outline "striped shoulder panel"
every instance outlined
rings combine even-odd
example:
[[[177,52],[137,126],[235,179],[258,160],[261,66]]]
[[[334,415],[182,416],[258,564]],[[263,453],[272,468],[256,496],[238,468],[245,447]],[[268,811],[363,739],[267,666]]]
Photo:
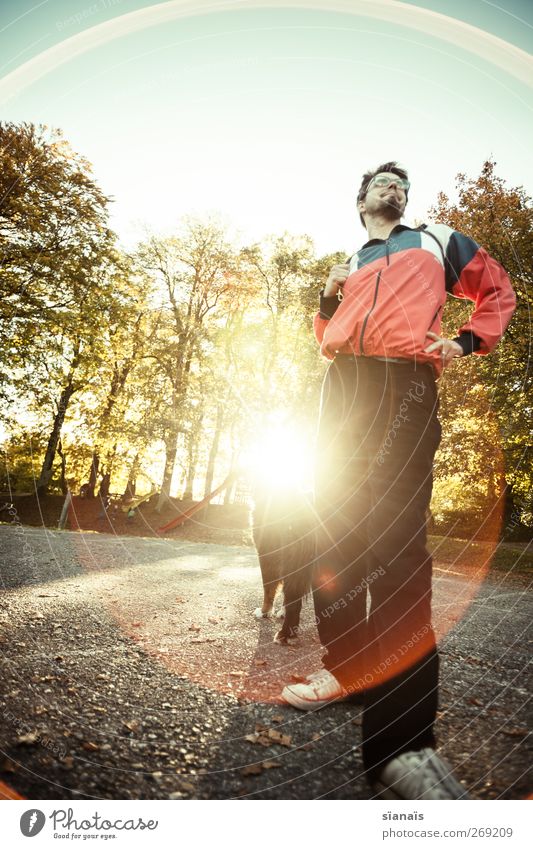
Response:
[[[453,289],[459,281],[464,268],[471,262],[479,249],[479,245],[472,239],[444,224],[431,224],[426,229],[439,239],[445,253],[445,283],[447,292],[453,295]]]
[[[445,267],[446,263],[446,257],[449,241],[454,231],[449,226],[442,224],[431,224],[420,228],[421,238],[421,247],[433,254],[441,266]]]
[[[453,295],[453,289],[460,280],[463,271],[471,262],[479,250],[479,245],[472,239],[457,231],[453,231],[449,240],[447,251],[447,262],[446,285],[447,290]]]
[[[352,272],[381,259],[387,255],[392,256],[397,253],[408,250],[421,247],[421,235],[420,231],[407,228],[393,235],[386,241],[381,241],[363,248],[352,258],[350,265],[350,272]],[[432,241],[431,237],[426,237]]]
[[[431,223],[421,230],[422,234],[426,235],[431,234],[429,237],[433,242],[437,251],[438,251],[438,247],[435,242],[435,237],[442,247],[442,250],[446,256],[450,238],[454,232],[453,228],[452,228],[447,225],[439,223]]]

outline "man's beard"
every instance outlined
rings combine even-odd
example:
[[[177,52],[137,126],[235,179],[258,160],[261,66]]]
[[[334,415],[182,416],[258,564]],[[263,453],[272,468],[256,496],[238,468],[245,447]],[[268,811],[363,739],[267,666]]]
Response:
[[[389,195],[381,199],[375,212],[386,220],[393,221],[403,216],[404,206],[403,200],[399,198],[396,194],[390,193]]]

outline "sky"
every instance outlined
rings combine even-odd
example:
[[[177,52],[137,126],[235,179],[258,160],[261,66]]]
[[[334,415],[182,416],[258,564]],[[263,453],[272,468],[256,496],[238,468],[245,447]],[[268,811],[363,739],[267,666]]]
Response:
[[[476,177],[488,156],[497,160],[497,173],[511,185],[522,185],[533,194],[533,169],[531,163],[533,63],[531,59],[533,4],[522,0],[503,0],[498,4],[480,0],[429,0],[410,4],[388,0],[333,0],[329,2],[182,0],[159,4],[130,0],[4,0],[0,5],[0,113],[2,120],[34,122],[60,128],[73,147],[93,164],[94,176],[106,194],[112,197],[112,225],[126,246],[132,246],[148,230],[166,235],[174,231],[183,215],[221,214],[243,245],[285,231],[311,235],[319,252],[353,251],[365,241],[354,203],[362,171],[393,158],[407,166],[412,183],[405,223],[425,219],[440,190],[452,196],[458,171]]]

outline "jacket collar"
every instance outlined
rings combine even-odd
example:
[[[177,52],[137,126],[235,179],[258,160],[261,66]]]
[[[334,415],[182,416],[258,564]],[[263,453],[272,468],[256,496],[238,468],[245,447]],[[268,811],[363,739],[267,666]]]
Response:
[[[391,231],[387,240],[379,239],[372,239],[365,243],[360,250],[375,245],[382,244],[389,239],[393,234],[401,232],[407,230],[411,230],[415,229],[402,224],[397,224]]]

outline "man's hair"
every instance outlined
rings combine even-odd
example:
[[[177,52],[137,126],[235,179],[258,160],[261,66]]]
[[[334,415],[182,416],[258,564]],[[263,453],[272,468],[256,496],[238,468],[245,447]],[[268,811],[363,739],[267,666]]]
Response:
[[[360,188],[357,197],[357,201],[358,203],[366,197],[368,187],[373,177],[382,172],[391,172],[404,179],[408,179],[408,174],[406,169],[401,166],[395,161],[391,161],[379,165],[373,170],[369,170],[363,175]],[[363,226],[366,230],[366,225],[362,214],[360,212],[360,219]],[[407,199],[407,193],[406,191],[406,201]]]

